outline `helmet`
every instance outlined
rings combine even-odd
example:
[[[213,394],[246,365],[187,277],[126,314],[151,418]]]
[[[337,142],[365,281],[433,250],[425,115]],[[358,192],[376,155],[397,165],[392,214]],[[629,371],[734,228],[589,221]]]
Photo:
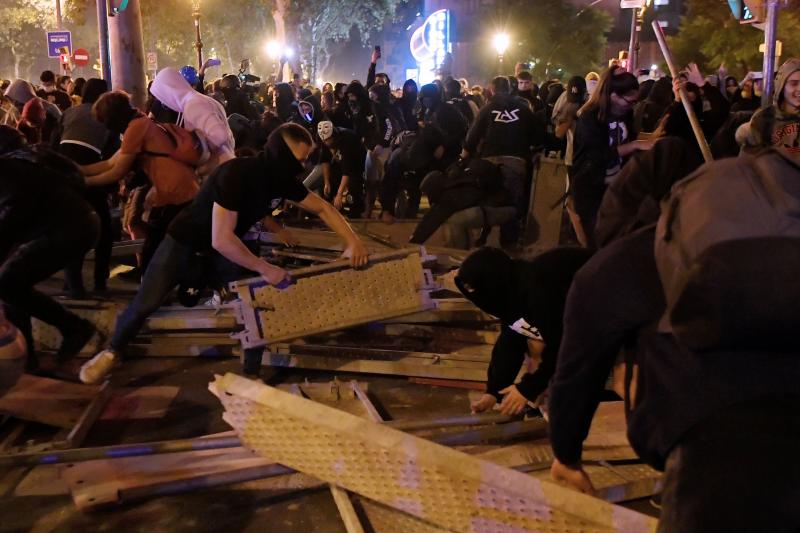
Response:
[[[334,128],[332,121],[322,121],[318,124],[317,131],[319,136],[322,141],[326,141],[333,136]]]
[[[196,69],[191,66],[187,65],[180,68],[180,73],[189,84],[193,86],[197,83],[198,79],[198,74]]]

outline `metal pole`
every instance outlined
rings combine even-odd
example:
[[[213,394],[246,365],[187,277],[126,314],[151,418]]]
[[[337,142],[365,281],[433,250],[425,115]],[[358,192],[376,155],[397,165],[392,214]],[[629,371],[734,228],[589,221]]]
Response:
[[[634,57],[637,44],[636,45],[637,37],[637,27],[638,9],[635,8],[631,10],[631,29],[628,53],[628,72],[634,73]]]
[[[202,52],[203,44],[201,38],[200,20],[201,16],[199,9],[199,1],[194,3],[194,11],[192,15],[194,19],[195,28],[196,32],[196,40],[194,46],[196,48],[197,54],[198,69],[202,68],[203,61],[202,56]]]
[[[771,104],[774,88],[775,58],[776,56],[776,41],[779,4],[778,0],[769,0],[767,6],[767,18],[765,30],[765,49],[763,63],[764,86],[762,96],[762,108]]]
[[[109,90],[111,90],[111,69],[108,32],[108,0],[96,0],[97,10],[99,45],[99,56],[101,68],[101,77],[107,82]]]
[[[59,0],[55,0],[55,4],[56,24],[58,30],[64,29],[63,28],[63,22],[61,8],[61,1]]]
[[[699,122],[686,92],[682,87],[680,93],[681,100],[686,113],[705,161],[708,162],[713,161],[713,157]],[[668,46],[664,31],[656,19],[652,24],[653,29],[673,79],[677,79],[679,74]]]

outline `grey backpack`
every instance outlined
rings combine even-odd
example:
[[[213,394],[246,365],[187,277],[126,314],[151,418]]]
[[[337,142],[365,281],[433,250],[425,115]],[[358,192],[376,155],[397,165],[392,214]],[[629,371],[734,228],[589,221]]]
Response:
[[[771,148],[757,154],[722,160],[707,164],[674,185],[669,196],[663,203],[656,233],[655,256],[667,303],[667,310],[659,325],[660,331],[673,333],[680,342],[697,351],[717,349],[787,351],[800,350],[800,167],[786,152]]]

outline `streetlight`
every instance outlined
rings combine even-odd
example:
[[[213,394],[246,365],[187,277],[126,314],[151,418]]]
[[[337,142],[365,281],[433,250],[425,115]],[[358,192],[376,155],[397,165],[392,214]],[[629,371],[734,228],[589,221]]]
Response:
[[[492,42],[497,54],[498,61],[500,73],[502,75],[503,57],[510,44],[510,38],[508,34],[504,33],[498,33],[494,35]]]
[[[196,35],[196,39],[194,46],[197,51],[197,55],[198,69],[202,68],[203,61],[202,58],[202,52],[203,44],[201,39],[200,20],[201,16],[200,11],[200,0],[192,0],[193,11],[192,16],[194,20]]]
[[[270,58],[274,59],[278,59],[281,55],[282,47],[277,41],[271,40],[265,46],[265,51]]]

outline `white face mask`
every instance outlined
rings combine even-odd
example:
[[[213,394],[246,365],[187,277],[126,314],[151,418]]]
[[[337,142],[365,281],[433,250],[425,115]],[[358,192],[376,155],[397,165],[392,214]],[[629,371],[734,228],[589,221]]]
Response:
[[[598,80],[589,80],[586,82],[587,86],[587,94],[592,95],[598,84]]]

